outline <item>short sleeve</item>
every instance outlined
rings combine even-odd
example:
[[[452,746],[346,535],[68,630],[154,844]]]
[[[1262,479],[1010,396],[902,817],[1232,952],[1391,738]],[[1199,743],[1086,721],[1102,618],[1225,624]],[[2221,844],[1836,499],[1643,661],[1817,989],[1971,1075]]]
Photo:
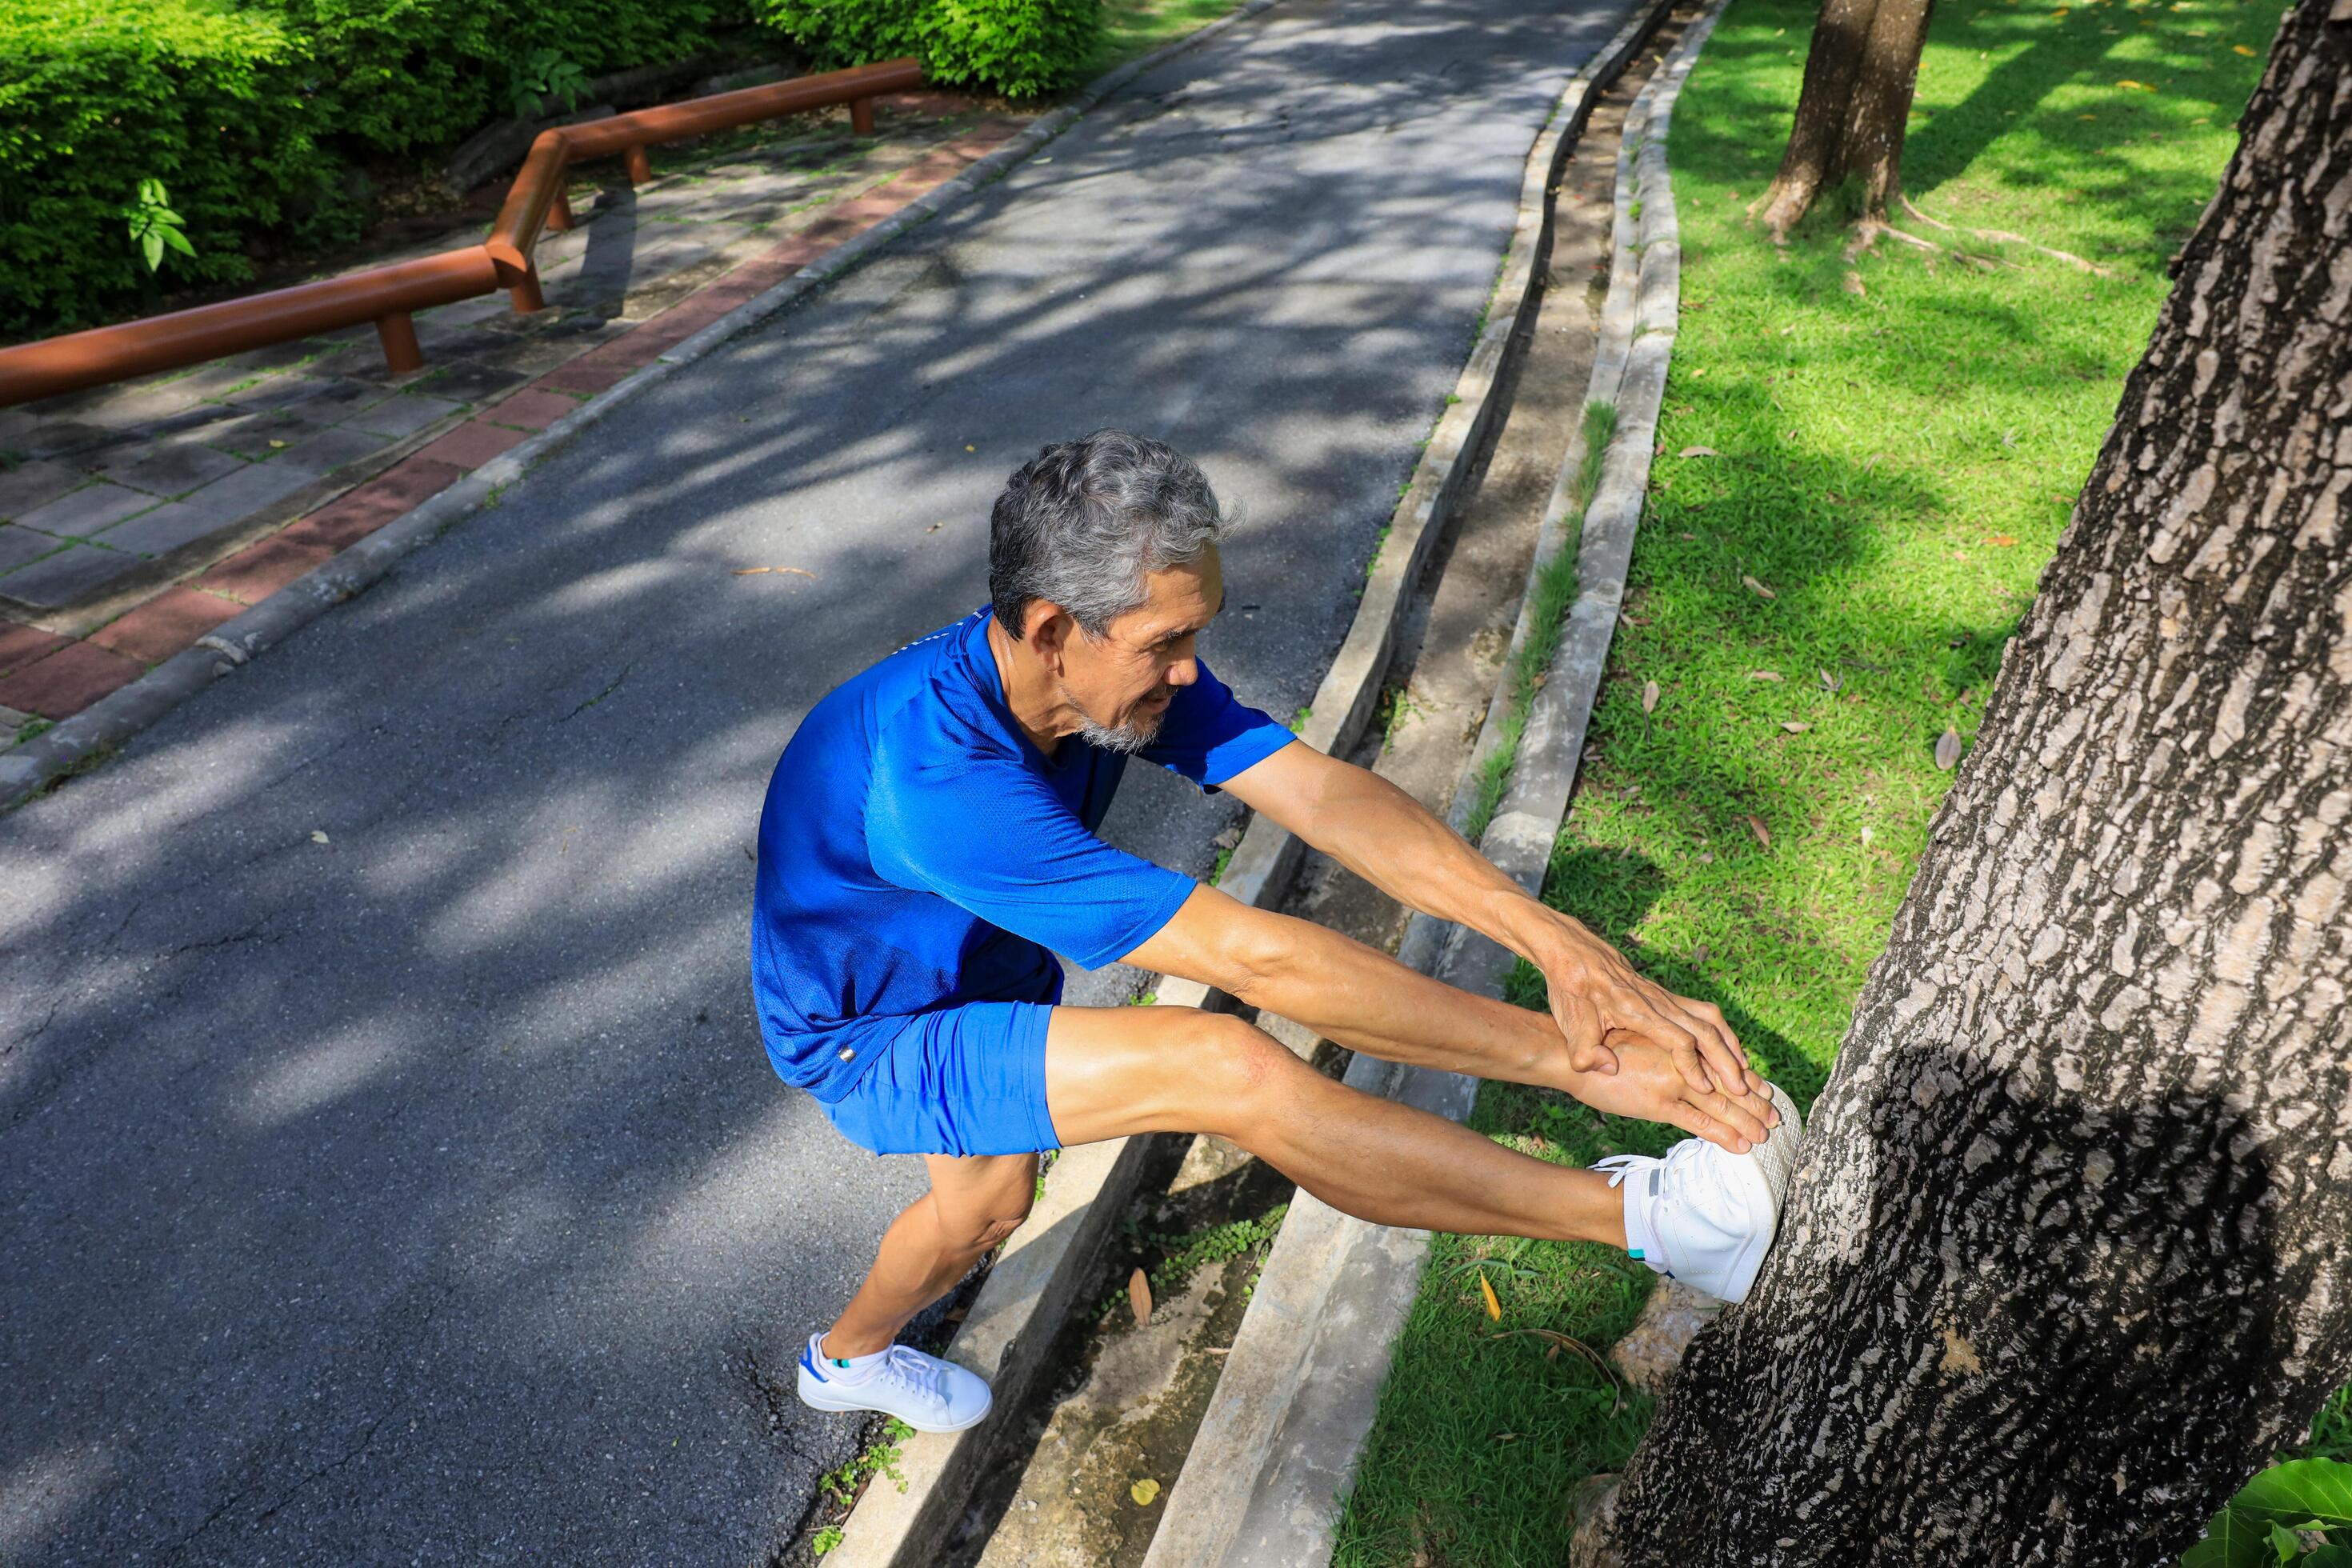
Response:
[[[987,754],[931,758],[893,758],[887,742],[877,749],[866,824],[869,855],[876,873],[896,885],[943,897],[975,916],[1095,969],[1126,956],[1162,929],[1194,889],[1192,879],[1113,847],[1088,831],[1040,777],[1013,759]]]
[[[1198,665],[1198,679],[1175,692],[1158,735],[1138,754],[1213,790],[1295,741],[1294,732],[1264,712],[1242,704],[1204,662]]]

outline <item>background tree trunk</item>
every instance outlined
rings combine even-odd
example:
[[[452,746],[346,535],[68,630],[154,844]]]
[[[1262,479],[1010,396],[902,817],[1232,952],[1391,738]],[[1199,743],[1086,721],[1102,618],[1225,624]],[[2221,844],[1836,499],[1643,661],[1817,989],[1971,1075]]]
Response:
[[[1785,235],[1822,195],[1853,175],[1861,178],[1864,220],[1882,223],[1899,187],[1900,155],[1933,0],[1824,0],[1809,50],[1799,104],[1782,163],[1758,212],[1775,236]]]
[[[2179,262],[2177,286],[2020,636],[1814,1114],[1780,1238],[1749,1300],[1697,1340],[1620,1493],[1616,1542],[1631,1566],[2153,1563],[2186,1547],[2236,1484],[2305,1432],[2321,1401],[2352,1373],[2352,1053],[2346,1006],[2352,956],[2352,67],[2318,0],[2290,13],[2221,190]]]

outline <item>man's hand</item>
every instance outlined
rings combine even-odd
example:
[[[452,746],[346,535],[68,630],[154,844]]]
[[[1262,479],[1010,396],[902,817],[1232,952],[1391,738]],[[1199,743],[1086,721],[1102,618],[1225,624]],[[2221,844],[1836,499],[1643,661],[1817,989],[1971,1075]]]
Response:
[[[1559,916],[1562,932],[1542,962],[1554,1017],[1570,1045],[1570,1065],[1575,1071],[1605,1074],[1614,1070],[1619,1040],[1636,1041],[1665,1051],[1693,1090],[1747,1098],[1762,1096],[1764,1079],[1749,1068],[1735,1034],[1714,1005],[1676,995],[1637,973],[1620,953],[1577,921]]]
[[[1767,1120],[1779,1120],[1762,1091],[1736,1098],[1693,1088],[1667,1053],[1649,1044],[1626,1039],[1615,1048],[1615,1071],[1578,1074],[1561,1087],[1580,1100],[1605,1113],[1674,1125],[1736,1153],[1743,1153],[1765,1139]]]

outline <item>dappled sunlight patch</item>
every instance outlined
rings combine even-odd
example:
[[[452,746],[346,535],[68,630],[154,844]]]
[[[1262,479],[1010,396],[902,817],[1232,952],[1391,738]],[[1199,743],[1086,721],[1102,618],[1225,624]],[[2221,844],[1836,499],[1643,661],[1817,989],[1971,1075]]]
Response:
[[[246,1089],[230,1101],[229,1111],[250,1129],[267,1130],[312,1115],[371,1087],[399,1068],[410,1054],[395,1030],[385,1027],[382,1021],[371,1017],[303,1047],[290,1047],[253,1073]]]
[[[115,1478],[118,1468],[110,1451],[95,1444],[37,1455],[16,1466],[0,1483],[0,1555],[10,1561],[27,1561],[55,1542],[57,1532]]]

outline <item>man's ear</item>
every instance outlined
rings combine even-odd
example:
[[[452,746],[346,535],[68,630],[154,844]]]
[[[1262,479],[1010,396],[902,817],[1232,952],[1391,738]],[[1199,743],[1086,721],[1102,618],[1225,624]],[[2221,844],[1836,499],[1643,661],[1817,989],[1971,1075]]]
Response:
[[[1026,608],[1024,639],[1057,678],[1062,672],[1062,661],[1067,641],[1076,630],[1074,619],[1059,606],[1042,600],[1034,600]]]

